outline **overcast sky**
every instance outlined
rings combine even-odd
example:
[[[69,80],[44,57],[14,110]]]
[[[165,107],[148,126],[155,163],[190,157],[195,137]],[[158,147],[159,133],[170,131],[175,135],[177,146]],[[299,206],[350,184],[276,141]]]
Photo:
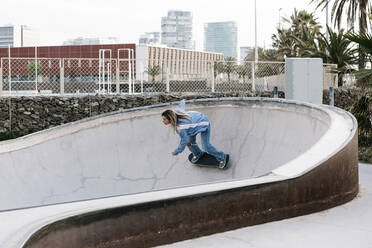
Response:
[[[161,17],[166,16],[168,10],[184,10],[193,12],[193,25],[194,39],[198,50],[203,50],[203,24],[207,22],[226,21],[236,21],[238,25],[238,36],[239,46],[254,46],[254,0],[230,0],[226,1],[216,0],[160,0],[156,1],[144,0],[132,1],[124,0],[1,0],[0,17],[0,25],[11,24],[23,24],[40,28],[41,45],[59,45],[68,39],[80,37],[118,37],[122,43],[137,43],[139,36],[145,32],[160,31]],[[279,21],[279,15],[289,17],[292,13],[294,8],[301,10],[315,11],[315,4],[309,4],[311,0],[257,0],[258,45],[268,47],[271,43],[271,37]],[[316,11],[316,16],[324,27],[325,21],[325,12]]]

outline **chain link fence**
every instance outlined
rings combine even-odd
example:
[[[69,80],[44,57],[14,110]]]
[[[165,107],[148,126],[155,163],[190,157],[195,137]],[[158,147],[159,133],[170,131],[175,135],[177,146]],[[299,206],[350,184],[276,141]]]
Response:
[[[164,92],[182,92],[186,93],[221,92],[273,91],[276,86],[280,92],[285,90],[285,62],[226,61],[188,60],[173,61],[171,64],[161,60],[157,60],[111,59],[65,58],[61,59],[55,58],[10,58],[1,58],[0,65],[0,95],[31,95],[35,94],[44,95],[54,95],[67,94],[71,95],[82,94],[148,94]],[[328,89],[330,86],[337,87],[337,74],[332,71],[338,66],[324,63],[323,69],[324,79],[324,89]]]

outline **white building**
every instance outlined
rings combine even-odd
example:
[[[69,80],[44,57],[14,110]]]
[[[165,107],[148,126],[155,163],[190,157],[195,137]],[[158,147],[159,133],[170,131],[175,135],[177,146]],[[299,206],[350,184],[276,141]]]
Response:
[[[118,38],[114,37],[103,37],[105,38],[97,37],[87,38],[81,37],[77,37],[79,38],[71,39],[67,40],[63,42],[63,45],[91,45],[110,44],[116,44],[120,43],[120,40]]]
[[[193,49],[192,31],[193,23],[193,17],[191,12],[183,11],[177,11],[173,10],[168,12],[168,16],[162,18],[161,23],[161,39],[163,40],[160,42],[168,47],[170,47],[185,49]]]
[[[159,45],[161,41],[160,36],[160,32],[147,32],[140,36],[139,40],[139,44],[142,45],[147,45],[145,44],[152,45]]]
[[[224,56],[220,53],[216,53],[199,51],[167,47],[163,45],[158,46],[148,45],[136,45],[136,57],[137,79],[142,75],[144,80],[148,80],[148,76],[145,72],[150,68],[154,66],[159,66],[161,76],[168,75],[170,80],[180,80],[190,78],[202,78],[209,77],[212,72],[212,68],[215,62],[224,60]]]
[[[10,47],[19,47],[38,46],[40,41],[40,33],[39,29],[25,25],[7,25],[5,26],[1,26],[0,29],[0,47],[8,47],[10,44]]]

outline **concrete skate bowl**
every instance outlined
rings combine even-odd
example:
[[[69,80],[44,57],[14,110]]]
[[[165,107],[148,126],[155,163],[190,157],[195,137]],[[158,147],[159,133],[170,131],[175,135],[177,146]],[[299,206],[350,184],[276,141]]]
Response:
[[[28,208],[45,209],[55,204],[67,205],[73,202],[120,199],[120,203],[107,207],[92,204],[89,208],[74,210],[65,209],[33,225],[19,247],[149,247],[243,227],[315,212],[339,205],[353,199],[358,192],[357,124],[353,116],[340,109],[286,100],[258,98],[223,98],[186,101],[186,110],[204,112],[209,118],[212,126],[211,143],[219,149],[230,154],[230,168],[226,170],[200,168],[189,163],[187,148],[181,155],[174,157],[170,154],[178,144],[179,138],[169,127],[162,124],[160,114],[166,109],[175,108],[177,103],[164,104],[121,111],[87,119],[10,141],[0,143],[1,178],[0,211],[24,211]]]

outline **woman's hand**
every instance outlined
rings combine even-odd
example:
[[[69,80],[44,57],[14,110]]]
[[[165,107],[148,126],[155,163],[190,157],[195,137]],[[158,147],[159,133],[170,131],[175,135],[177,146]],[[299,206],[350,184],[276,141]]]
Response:
[[[173,151],[172,154],[173,156],[177,156],[176,155]]]

